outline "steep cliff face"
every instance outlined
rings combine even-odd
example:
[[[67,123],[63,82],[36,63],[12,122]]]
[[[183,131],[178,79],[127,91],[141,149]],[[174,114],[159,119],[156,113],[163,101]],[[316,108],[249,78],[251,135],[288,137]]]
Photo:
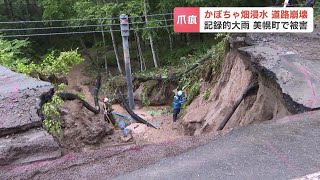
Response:
[[[319,77],[320,67],[319,55],[320,41],[317,30],[311,34],[284,34],[280,35],[264,34],[232,34],[229,41],[231,47],[225,55],[223,68],[219,79],[212,91],[208,101],[203,100],[203,96],[199,96],[187,109],[182,122],[186,135],[196,135],[208,132],[217,131],[222,121],[234,106],[235,102],[250,85],[257,84],[258,88],[247,95],[236,109],[224,128],[230,128],[249,124],[255,122],[278,119],[288,115],[299,113],[320,108],[320,96],[315,89],[320,88],[320,81]]]

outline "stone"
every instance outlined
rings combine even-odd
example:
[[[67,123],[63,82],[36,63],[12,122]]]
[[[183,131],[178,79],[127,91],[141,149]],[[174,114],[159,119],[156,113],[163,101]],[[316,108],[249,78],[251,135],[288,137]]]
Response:
[[[130,129],[133,134],[141,134],[145,132],[146,132],[147,126],[145,124],[139,123],[133,123],[131,124],[125,128]]]
[[[87,126],[86,131],[84,131],[83,130],[82,135],[84,139],[84,141],[83,142],[90,145],[96,144],[100,143],[105,136],[108,135],[112,134],[113,130],[105,123],[93,123],[89,125],[91,126]]]
[[[126,136],[122,135],[121,136],[120,138],[122,142],[127,142],[131,140],[133,138],[131,134],[130,134]]]

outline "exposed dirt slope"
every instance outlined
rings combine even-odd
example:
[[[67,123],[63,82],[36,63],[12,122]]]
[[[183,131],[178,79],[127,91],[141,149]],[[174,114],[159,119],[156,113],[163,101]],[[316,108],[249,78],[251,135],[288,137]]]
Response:
[[[231,118],[226,127],[235,127],[241,125],[247,124],[253,121],[268,120],[281,117],[290,114],[278,97],[274,95],[274,88],[267,84],[263,83],[264,81],[256,74],[252,70],[246,63],[249,60],[235,50],[230,52],[226,55],[223,69],[220,78],[207,101],[203,100],[203,96],[200,96],[194,100],[191,105],[187,108],[187,112],[183,119],[183,123],[186,133],[190,135],[195,135],[207,132],[216,131],[222,121],[233,105],[235,101],[251,83],[259,81],[259,90],[249,95],[240,105]]]
[[[218,81],[213,89],[208,101],[203,100],[201,95],[189,106],[183,119],[185,133],[190,135],[199,134],[207,132],[216,131],[224,118],[230,110],[238,98],[249,85],[256,82],[259,86],[258,90],[250,94],[243,100],[230,119],[225,128],[235,127],[248,124],[253,122],[278,119],[287,115],[294,114],[316,109],[320,107],[320,96],[316,89],[320,88],[320,81],[319,77],[320,67],[320,54],[318,50],[320,47],[320,35],[319,28],[310,34],[233,34],[230,38],[230,51],[225,55],[223,70]]]

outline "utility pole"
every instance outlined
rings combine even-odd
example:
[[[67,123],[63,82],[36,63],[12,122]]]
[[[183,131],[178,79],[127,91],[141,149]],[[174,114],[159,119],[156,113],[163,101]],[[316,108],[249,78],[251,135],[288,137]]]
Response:
[[[133,89],[132,79],[131,68],[130,58],[129,49],[129,45],[128,41],[129,35],[129,31],[128,16],[124,14],[123,14],[121,15],[120,16],[120,21],[121,33],[123,44],[123,48],[125,64],[126,77],[127,81],[127,85],[129,102],[129,107],[132,111],[133,110],[135,105],[134,106]]]

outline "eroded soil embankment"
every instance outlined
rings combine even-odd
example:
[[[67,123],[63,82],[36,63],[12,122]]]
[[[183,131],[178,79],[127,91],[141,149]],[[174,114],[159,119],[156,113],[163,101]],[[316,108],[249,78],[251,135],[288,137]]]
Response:
[[[186,114],[183,119],[183,123],[186,133],[190,135],[199,134],[206,132],[216,131],[222,121],[234,104],[235,100],[239,97],[250,84],[257,83],[259,86],[258,90],[251,93],[243,100],[230,119],[225,128],[234,127],[250,123],[254,121],[269,120],[283,117],[290,114],[280,98],[276,96],[277,89],[260,74],[253,71],[252,67],[250,67],[248,58],[238,53],[237,50],[233,50],[227,53],[222,73],[218,82],[212,91],[212,93],[207,101],[203,101],[203,96],[199,96],[189,107]]]
[[[208,132],[217,131],[222,121],[234,106],[235,102],[249,85],[258,84],[258,89],[249,93],[243,100],[237,108],[224,128],[231,128],[244,125],[255,122],[278,119],[291,114],[299,113],[319,108],[319,96],[315,90],[319,87],[320,81],[317,75],[320,69],[320,65],[319,61],[311,58],[316,56],[311,56],[299,48],[294,50],[297,45],[291,47],[290,44],[297,38],[294,34],[289,37],[286,35],[250,35],[240,36],[235,35],[230,37],[230,48],[225,55],[223,69],[219,79],[215,86],[211,91],[211,95],[206,102],[201,95],[189,106],[183,119],[183,125],[185,133],[189,135],[196,135]],[[309,41],[304,40],[300,41],[301,47],[318,40],[319,43],[319,37],[315,34],[315,38],[305,37]],[[244,42],[254,42],[254,44],[249,45]]]

